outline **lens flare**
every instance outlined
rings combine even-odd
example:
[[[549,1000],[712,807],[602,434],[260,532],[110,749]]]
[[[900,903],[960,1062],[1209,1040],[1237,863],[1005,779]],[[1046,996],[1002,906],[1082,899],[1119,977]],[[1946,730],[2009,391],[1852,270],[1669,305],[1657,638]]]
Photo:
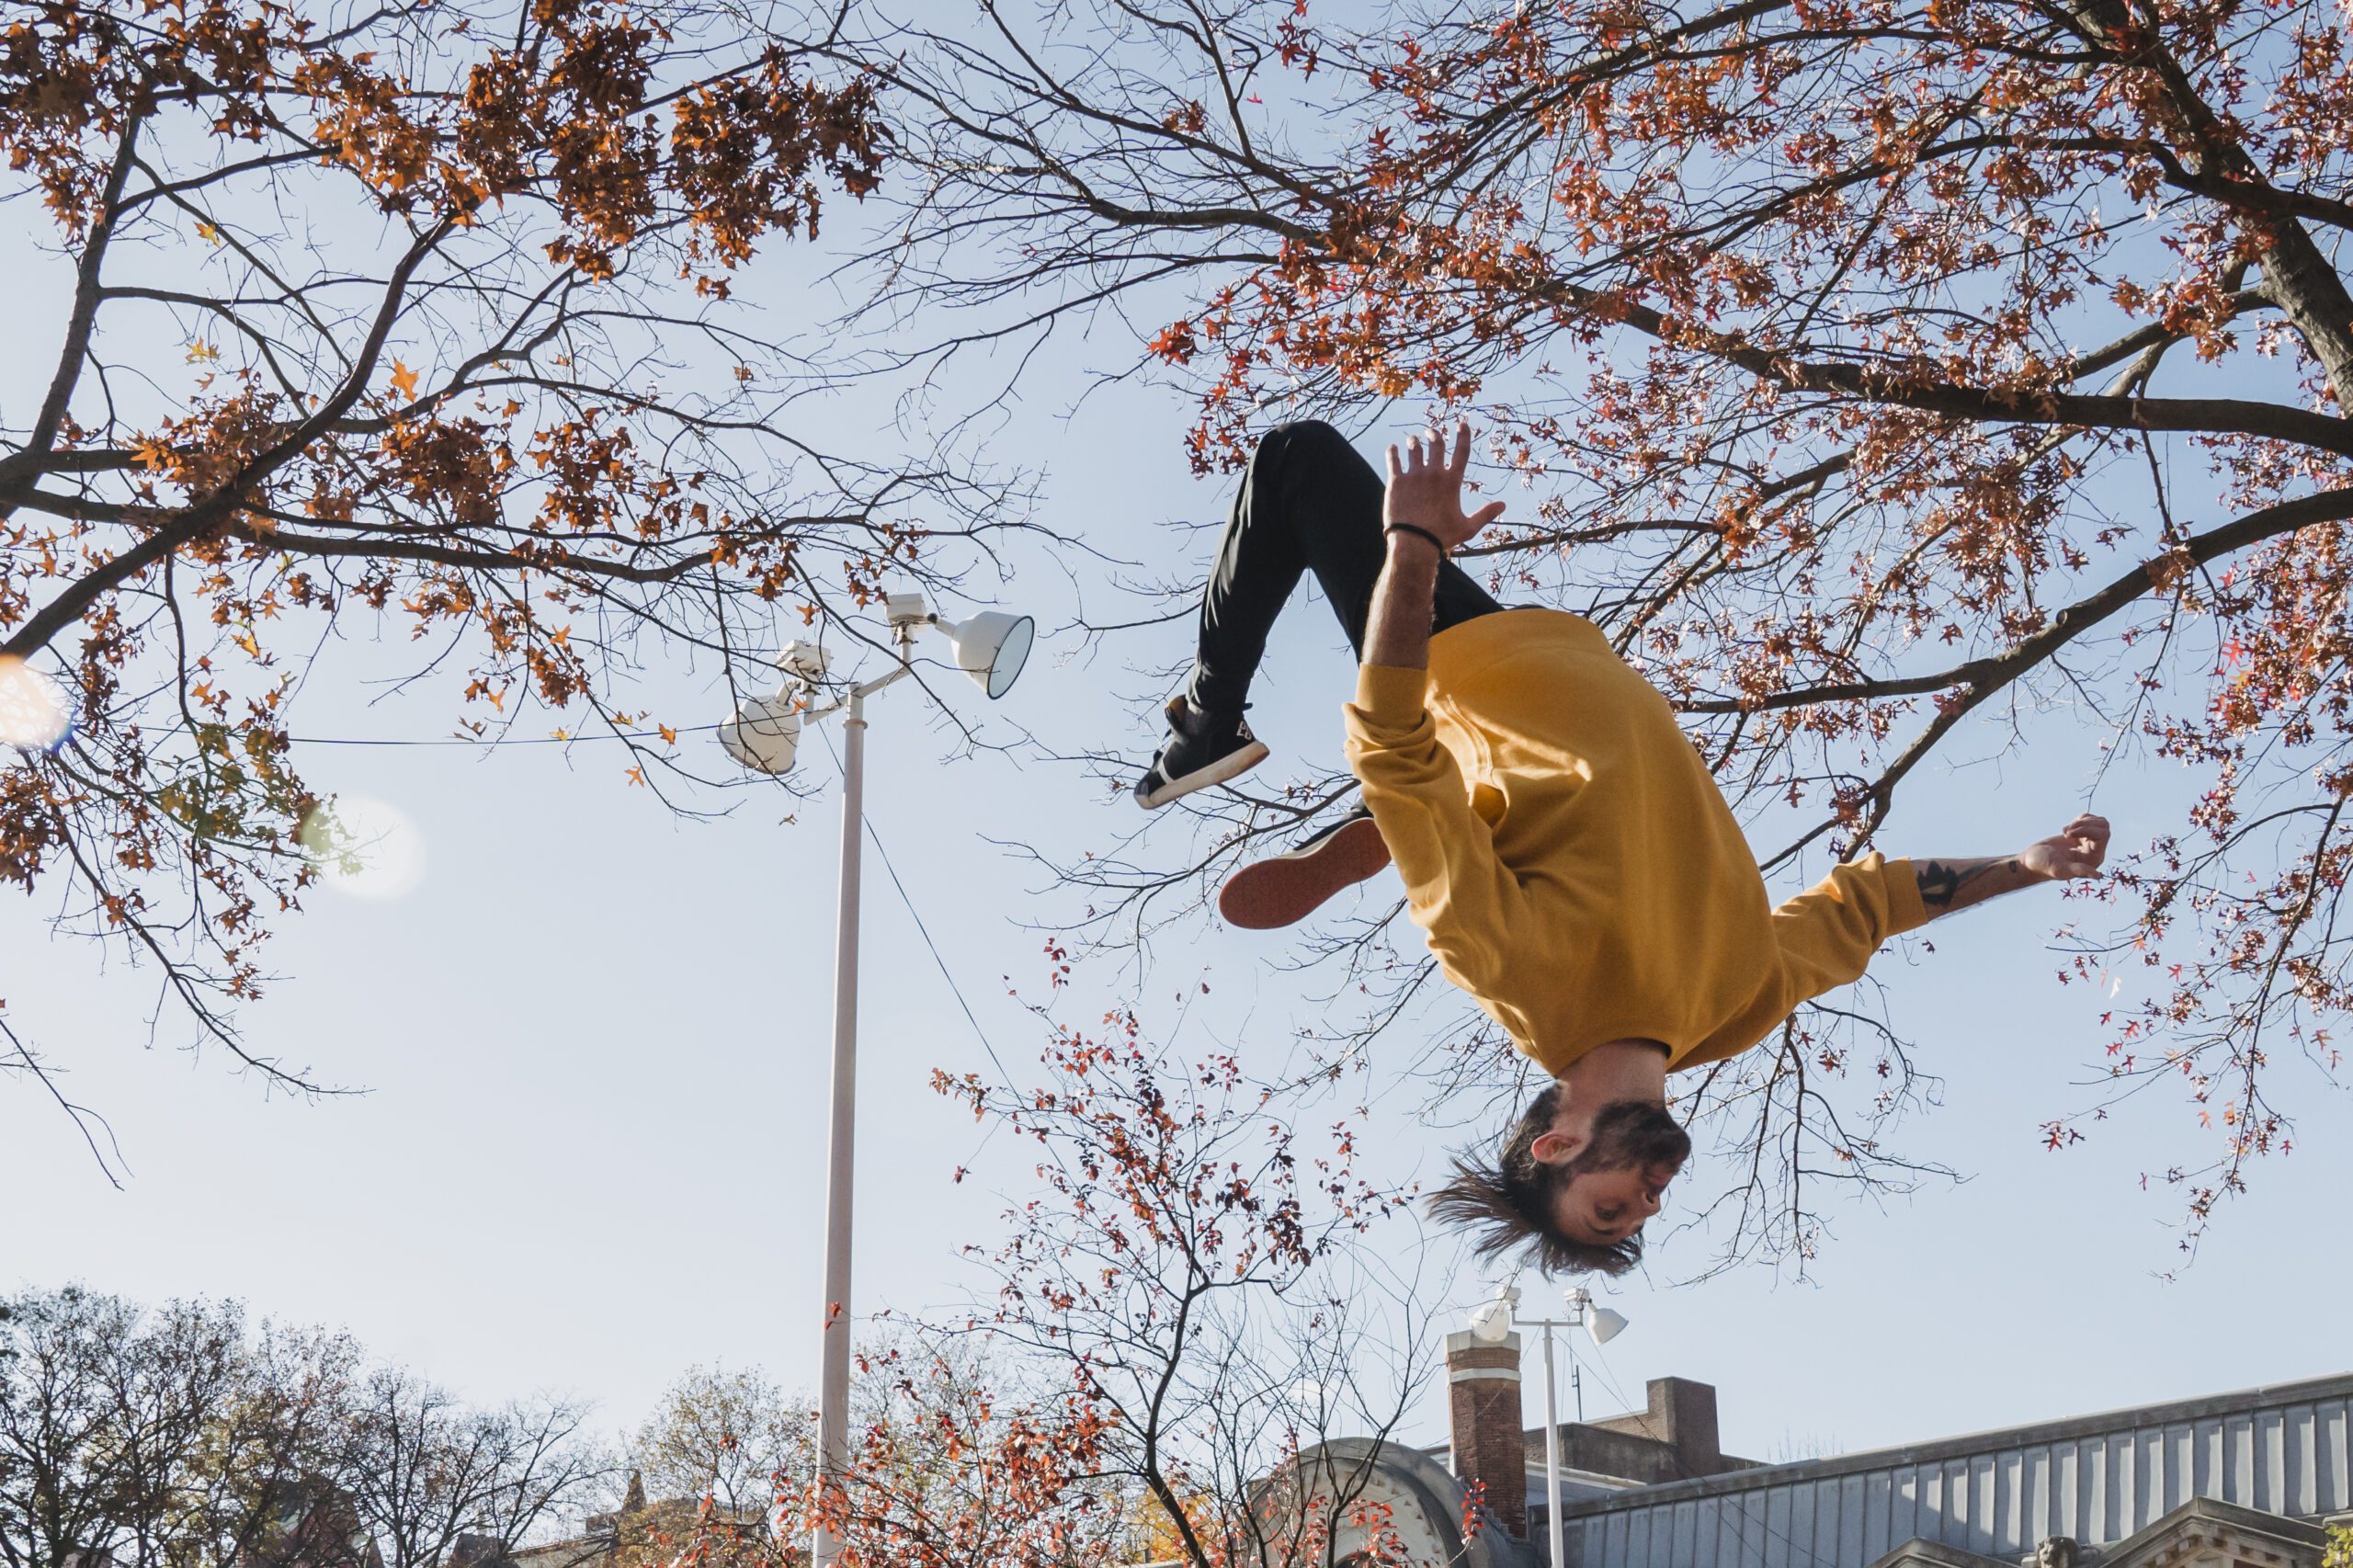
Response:
[[[409,892],[421,881],[425,869],[425,848],[422,836],[408,817],[387,802],[368,797],[345,795],[313,810],[300,825],[297,841],[326,885],[354,897],[374,900],[395,898]]]
[[[53,679],[17,658],[0,656],[0,744],[30,749],[49,748],[63,740],[70,729],[70,709],[63,691]]]

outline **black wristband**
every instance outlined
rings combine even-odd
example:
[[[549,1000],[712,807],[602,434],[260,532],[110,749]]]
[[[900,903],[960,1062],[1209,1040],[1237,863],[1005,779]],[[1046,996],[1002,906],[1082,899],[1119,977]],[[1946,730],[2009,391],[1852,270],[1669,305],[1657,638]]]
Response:
[[[1384,534],[1405,533],[1415,535],[1426,540],[1437,549],[1441,559],[1446,558],[1449,552],[1446,546],[1434,532],[1415,525],[1405,523],[1390,523],[1383,528]]]

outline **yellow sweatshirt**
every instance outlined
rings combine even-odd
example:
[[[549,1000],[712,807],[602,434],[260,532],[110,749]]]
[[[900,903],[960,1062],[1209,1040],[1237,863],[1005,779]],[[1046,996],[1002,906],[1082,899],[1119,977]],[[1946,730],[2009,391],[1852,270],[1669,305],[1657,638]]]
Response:
[[[1884,940],[1927,920],[1910,863],[1874,856],[1837,867],[1820,885],[1774,909],[1745,839],[1704,763],[1661,695],[1621,660],[1592,623],[1562,611],[1523,608],[1479,617],[1436,635],[1425,671],[1367,665],[1347,717],[1348,756],[1439,964],[1537,1062],[1556,1075],[1599,1043],[1627,1037],[1665,1042],[1674,1068],[1730,1057],[1764,1039],[1804,1000],[1857,979]]]

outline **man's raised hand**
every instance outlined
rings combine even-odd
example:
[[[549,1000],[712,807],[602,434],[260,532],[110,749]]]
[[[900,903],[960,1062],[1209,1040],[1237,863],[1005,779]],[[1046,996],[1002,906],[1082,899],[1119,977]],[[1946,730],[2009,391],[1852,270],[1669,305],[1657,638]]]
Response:
[[[1467,420],[1458,424],[1450,460],[1440,434],[1434,428],[1409,440],[1402,460],[1397,445],[1387,448],[1387,485],[1384,497],[1383,525],[1426,532],[1449,551],[1471,540],[1505,512],[1503,501],[1490,502],[1469,516],[1462,511],[1461,492],[1470,453],[1471,433]]]

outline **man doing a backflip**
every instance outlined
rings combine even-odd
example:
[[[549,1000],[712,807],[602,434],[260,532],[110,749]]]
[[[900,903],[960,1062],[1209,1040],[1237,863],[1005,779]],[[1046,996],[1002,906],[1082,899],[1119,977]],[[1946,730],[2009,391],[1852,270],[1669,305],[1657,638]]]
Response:
[[[1201,608],[1197,662],[1186,691],[1168,704],[1169,736],[1134,792],[1147,809],[1237,776],[1268,756],[1242,718],[1268,631],[1302,574],[1313,572],[1360,658],[1356,700],[1346,708],[1347,752],[1364,806],[1290,854],[1238,871],[1221,894],[1221,909],[1237,926],[1285,926],[1393,859],[1437,961],[1551,1075],[1492,1159],[1461,1159],[1431,1206],[1439,1218],[1474,1226],[1488,1256],[1528,1247],[1545,1271],[1624,1271],[1641,1257],[1643,1227],[1690,1152],[1689,1137],[1666,1110],[1665,1074],[1723,1059],[1758,1043],[1806,1000],[1859,978],[1881,944],[1935,917],[2029,884],[2097,873],[2110,828],[2090,814],[2012,856],[1906,861],[1869,854],[1776,908],[1736,820],[1667,703],[1586,619],[1552,608],[1504,608],[1448,557],[1504,512],[1499,501],[1466,516],[1461,501],[1471,433],[1458,426],[1450,457],[1436,431],[1389,451],[1387,485],[1331,426],[1302,421],[1267,434],[1248,464]]]

